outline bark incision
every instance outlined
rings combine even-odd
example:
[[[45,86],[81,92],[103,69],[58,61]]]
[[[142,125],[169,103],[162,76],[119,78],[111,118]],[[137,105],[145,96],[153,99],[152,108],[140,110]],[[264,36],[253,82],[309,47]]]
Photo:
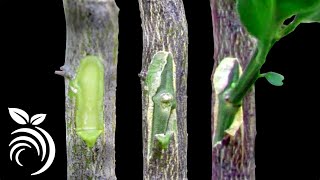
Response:
[[[116,86],[118,43],[118,8],[113,0],[63,0],[65,12],[67,35],[65,64],[61,69],[63,73],[57,73],[65,75],[66,113],[66,130],[67,152],[67,175],[68,179],[116,179],[115,172],[115,160],[114,141],[116,122],[115,108],[116,93]],[[88,148],[82,139],[76,134],[75,113],[76,109],[74,100],[69,95],[70,88],[69,85],[70,79],[75,77],[76,70],[80,63],[81,59],[89,55],[97,56],[103,59],[104,71],[104,109],[103,113],[104,119],[104,132],[101,134],[93,148]]]
[[[187,129],[186,125],[187,97],[186,93],[187,85],[187,57],[188,43],[187,24],[182,0],[139,0],[139,6],[142,20],[143,38],[143,47],[142,70],[140,75],[141,79],[142,93],[143,115],[143,147],[144,163],[144,179],[187,179]],[[162,154],[161,158],[155,158],[148,160],[147,150],[148,148],[148,144],[153,142],[148,142],[148,130],[152,125],[147,122],[148,93],[145,89],[145,78],[148,67],[152,57],[156,52],[162,50],[172,52],[176,67],[176,78],[177,122],[177,141],[171,141],[168,149]]]
[[[212,148],[212,180],[247,179],[255,179],[255,168],[254,149],[256,132],[255,109],[254,88],[252,88],[252,92],[248,93],[243,102],[244,121],[242,126],[238,131],[235,136],[225,140],[222,144]],[[255,50],[256,46],[256,40],[252,38],[241,24],[236,8],[236,1],[232,0],[211,0],[212,17],[213,23],[214,45],[215,45],[214,52],[214,56],[215,64],[214,71],[221,60],[226,57],[234,57],[239,59],[243,70],[245,69]],[[212,106],[212,134],[213,132],[213,128],[216,121],[214,118],[214,109]],[[214,104],[215,98],[215,93],[213,88],[212,97],[212,104]]]

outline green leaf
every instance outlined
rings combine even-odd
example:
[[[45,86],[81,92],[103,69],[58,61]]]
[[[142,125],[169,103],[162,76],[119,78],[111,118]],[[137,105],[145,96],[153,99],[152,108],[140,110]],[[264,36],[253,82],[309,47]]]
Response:
[[[318,6],[320,1],[318,0],[276,0],[276,4],[277,8],[275,16],[280,21],[282,21],[292,16],[292,15],[296,15],[315,9],[316,6]]]
[[[320,23],[320,10],[317,12],[316,12],[310,16],[305,20],[308,20],[304,22],[316,22]]]
[[[240,17],[241,22],[246,28],[249,33],[254,36],[263,44],[268,44],[272,43],[293,31],[300,23],[307,22],[320,22],[320,0],[238,0],[237,6]],[[293,26],[289,26],[289,30],[286,30],[287,27],[283,25],[284,21],[294,15],[296,15],[295,21]]]
[[[278,73],[272,72],[267,72],[269,73],[262,74],[261,77],[265,77],[268,81],[271,84],[275,86],[282,86],[283,84],[284,76]]]
[[[275,14],[274,1],[275,0],[238,0],[238,2],[237,6],[241,21],[246,28],[249,33],[261,40],[270,39],[276,31],[273,26],[273,15]]]
[[[297,17],[304,23],[311,23],[316,22],[320,23],[320,5],[319,8],[316,9],[316,12],[315,10],[313,11],[307,12],[303,14],[301,14]]]

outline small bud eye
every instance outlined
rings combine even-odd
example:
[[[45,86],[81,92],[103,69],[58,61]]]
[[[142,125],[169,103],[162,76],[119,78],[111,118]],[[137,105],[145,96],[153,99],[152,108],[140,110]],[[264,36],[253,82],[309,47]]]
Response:
[[[160,101],[163,103],[167,103],[173,100],[173,96],[171,94],[167,93],[164,93],[160,95],[160,99],[161,97]]]

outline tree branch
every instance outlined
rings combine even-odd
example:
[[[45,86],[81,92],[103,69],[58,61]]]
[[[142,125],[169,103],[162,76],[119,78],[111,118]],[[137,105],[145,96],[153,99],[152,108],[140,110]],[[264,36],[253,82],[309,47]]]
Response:
[[[57,74],[64,74],[66,69],[70,72],[70,76],[74,77],[81,60],[85,57],[90,55],[99,57],[103,60],[104,72],[104,103],[103,107],[104,127],[103,133],[99,137],[93,148],[89,148],[81,138],[75,132],[76,127],[75,120],[76,108],[75,99],[71,97],[69,91],[73,91],[69,79],[65,77],[66,110],[66,124],[67,158],[68,179],[116,179],[115,172],[115,160],[114,141],[116,121],[115,111],[116,83],[118,45],[118,8],[113,0],[63,0],[65,12],[67,33],[66,57],[63,71],[58,71]]]
[[[187,179],[187,129],[186,125],[187,97],[186,93],[187,81],[187,57],[188,43],[187,24],[182,0],[163,0],[159,1],[139,0],[139,6],[141,15],[143,34],[143,49],[142,70],[140,74],[141,80],[141,85],[143,90],[142,94],[143,116],[143,142],[144,148],[143,152],[144,158],[144,179]],[[148,92],[145,87],[146,87],[145,77],[152,57],[157,51],[168,51],[172,53],[176,68],[175,74],[176,80],[176,97],[177,105],[176,109],[177,113],[177,127],[178,133],[173,135],[178,138],[173,138],[173,141],[170,141],[169,148],[163,152],[161,158],[155,158],[148,160],[148,148],[150,143],[154,143],[149,140],[152,123],[147,121],[147,115],[149,103],[148,96]]]
[[[255,179],[255,170],[254,147],[256,132],[255,109],[254,91],[252,87],[252,91],[248,93],[243,102],[242,106],[244,114],[243,124],[242,125],[234,137],[226,137],[221,145],[213,146],[212,153],[212,180],[229,179]],[[241,24],[236,9],[236,1],[232,0],[211,0],[211,4],[213,25],[214,45],[215,43],[214,56],[215,63],[214,68],[214,72],[222,58],[233,57],[239,59],[242,69],[245,69],[257,46],[256,40],[252,38]],[[212,135],[217,121],[215,118],[216,113],[213,105],[212,106]],[[213,88],[212,99],[212,105],[216,101],[216,96]]]

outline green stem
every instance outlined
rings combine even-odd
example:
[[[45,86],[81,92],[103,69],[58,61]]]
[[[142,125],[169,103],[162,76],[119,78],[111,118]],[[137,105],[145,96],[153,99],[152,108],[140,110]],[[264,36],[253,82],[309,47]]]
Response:
[[[269,43],[267,43],[259,42],[258,46],[254,55],[252,58],[243,74],[238,81],[238,82],[235,87],[226,92],[224,96],[229,102],[236,105],[240,105],[242,102],[242,100],[246,94],[255,82],[260,76],[260,70],[263,64],[265,63],[267,55],[272,46],[275,42],[279,40],[283,37],[289,34],[294,31],[294,30],[300,23],[303,18],[301,17],[296,17],[296,19],[290,24],[284,28],[279,32],[278,33],[273,40],[269,41],[264,41]]]
[[[225,98],[231,103],[236,105],[240,105],[242,102],[242,100],[246,94],[258,78],[260,74],[260,70],[262,66],[265,62],[267,54],[271,47],[271,43],[260,43],[257,48],[255,53],[248,65],[246,69],[238,81],[234,88],[231,88],[229,92],[228,90],[225,94]]]

